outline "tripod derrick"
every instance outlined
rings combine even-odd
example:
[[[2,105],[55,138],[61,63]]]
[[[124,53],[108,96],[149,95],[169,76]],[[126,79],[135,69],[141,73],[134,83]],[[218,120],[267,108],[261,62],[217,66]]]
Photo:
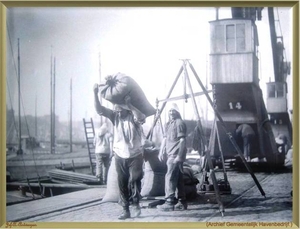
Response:
[[[221,148],[220,138],[219,134],[218,125],[216,125],[217,120],[220,124],[220,126],[227,135],[229,141],[233,146],[238,153],[241,159],[248,171],[251,175],[255,183],[263,196],[266,196],[262,188],[252,170],[245,159],[238,145],[232,135],[228,130],[227,132],[226,126],[218,110],[216,104],[212,100],[209,95],[207,90],[204,86],[190,61],[186,59],[183,59],[179,72],[174,81],[165,99],[160,101],[164,102],[163,103],[160,109],[157,109],[157,113],[155,117],[151,128],[147,136],[148,139],[152,133],[154,127],[159,120],[161,121],[160,117],[166,105],[169,100],[174,100],[174,98],[170,98],[173,90],[178,81],[178,80],[182,73],[189,91],[189,98],[191,98],[194,112],[197,118],[197,124],[196,129],[200,132],[200,136],[204,136],[203,130],[200,117],[195,99],[195,95],[193,91],[189,75],[188,74],[187,67],[189,67],[193,73],[203,93],[206,97],[209,103],[213,109],[216,117],[215,122],[214,120],[213,130],[210,137],[209,146],[207,142],[204,137],[200,139],[201,142],[205,148],[205,166],[204,177],[203,181],[206,182],[208,181],[207,172],[209,172],[210,177],[212,181],[213,189],[219,206],[219,210],[223,217],[225,209],[221,200],[219,187],[227,186],[231,191],[225,170],[225,166],[223,166],[225,184],[221,185],[217,181],[211,156],[214,150],[215,136],[217,136],[220,150]],[[188,98],[185,94],[184,97],[177,97],[183,99]],[[159,100],[157,100],[157,108],[158,106]],[[224,157],[221,161],[224,162]],[[206,185],[203,183],[202,187]],[[223,157],[223,151],[221,156]]]

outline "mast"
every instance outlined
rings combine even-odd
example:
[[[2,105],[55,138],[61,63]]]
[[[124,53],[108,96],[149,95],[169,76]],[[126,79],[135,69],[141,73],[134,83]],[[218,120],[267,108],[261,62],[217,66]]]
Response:
[[[53,67],[53,62],[52,49],[52,45],[51,48],[51,56],[50,73],[50,152],[52,155],[53,151],[53,127],[52,123],[53,119],[53,110],[52,112],[53,107],[53,103],[52,99],[53,95],[52,96],[53,88],[53,84],[52,86],[53,82],[52,83],[53,73],[52,71]]]
[[[55,117],[55,91],[56,75],[56,57],[54,57],[54,66],[53,81],[53,118],[52,122],[53,128],[53,153],[55,153],[55,144],[56,140],[55,135],[55,120],[56,122]]]
[[[20,75],[20,50],[19,37],[18,39],[18,109],[19,125],[19,134],[18,149],[17,154],[23,154],[21,140],[21,98],[20,94],[21,94],[20,86],[21,82]]]
[[[35,101],[35,136],[37,140],[37,96],[36,94]]]
[[[70,152],[72,152],[72,77],[70,80]]]

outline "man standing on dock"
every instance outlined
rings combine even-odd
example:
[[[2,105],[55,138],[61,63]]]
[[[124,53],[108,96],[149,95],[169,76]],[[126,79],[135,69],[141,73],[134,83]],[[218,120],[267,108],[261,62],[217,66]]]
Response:
[[[187,150],[186,145],[186,134],[187,130],[186,125],[183,121],[180,114],[177,104],[173,103],[169,110],[169,122],[166,123],[166,135],[161,145],[159,154],[158,156],[160,161],[164,161],[164,155],[167,154],[167,172],[165,176],[165,196],[166,202],[162,205],[158,206],[159,209],[164,211],[181,210],[186,210],[187,206],[184,183],[183,174],[183,162],[185,161],[186,157]]]
[[[113,153],[112,148],[113,144],[113,136],[109,131],[106,123],[103,123],[97,132],[97,133],[94,139],[95,152],[96,160],[96,176],[98,180],[101,184],[106,185],[107,183],[107,179],[108,171],[110,163],[110,159],[112,158]]]
[[[141,213],[140,205],[139,205],[141,186],[141,180],[143,176],[143,145],[144,137],[141,124],[145,122],[145,115],[140,112],[134,107],[131,104],[131,99],[128,95],[124,99],[125,103],[122,105],[115,105],[114,111],[101,105],[98,96],[99,88],[98,84],[94,84],[94,105],[98,114],[110,119],[114,126],[114,134],[113,149],[115,156],[115,162],[118,179],[118,183],[120,196],[119,203],[123,208],[123,212],[117,219],[123,220],[131,217],[138,217]],[[131,202],[132,208],[130,213],[129,206]]]

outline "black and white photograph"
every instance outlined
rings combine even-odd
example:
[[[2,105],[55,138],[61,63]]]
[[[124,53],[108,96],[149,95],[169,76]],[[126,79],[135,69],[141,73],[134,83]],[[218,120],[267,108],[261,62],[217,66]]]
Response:
[[[293,109],[293,7],[260,7],[146,6],[133,6],[53,7],[7,7],[6,12],[6,214],[6,226],[37,226],[42,223],[139,223],[152,222],[163,226],[169,223],[196,223],[208,227],[218,226],[293,227]]]

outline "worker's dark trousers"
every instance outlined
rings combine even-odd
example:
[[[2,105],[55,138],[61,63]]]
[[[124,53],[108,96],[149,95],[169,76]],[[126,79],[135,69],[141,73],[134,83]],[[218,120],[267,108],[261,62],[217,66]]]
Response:
[[[143,176],[143,158],[142,154],[132,158],[125,159],[115,155],[116,170],[118,175],[118,182],[120,194],[119,204],[125,208],[129,207],[130,203],[134,204],[138,204],[140,199],[141,184],[141,180]]]

